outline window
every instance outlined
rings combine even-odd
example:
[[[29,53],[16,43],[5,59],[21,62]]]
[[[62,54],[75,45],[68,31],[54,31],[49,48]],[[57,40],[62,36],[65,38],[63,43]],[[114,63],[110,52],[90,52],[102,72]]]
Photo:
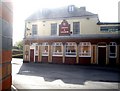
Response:
[[[25,55],[25,60],[29,60],[29,46],[27,45],[25,45],[25,53],[24,57]]]
[[[100,29],[101,31],[112,32],[120,31],[120,26],[101,26]]]
[[[80,34],[80,23],[78,22],[73,22],[73,34]]]
[[[32,25],[32,35],[37,35],[37,25]]]
[[[72,42],[67,42],[65,46],[66,47],[66,51],[65,55],[68,56],[76,56],[76,49],[77,47],[76,43]]]
[[[63,48],[62,50],[63,44],[60,42],[55,42],[57,43],[53,43],[53,56],[62,55],[63,55]]]
[[[29,46],[25,45],[25,55],[29,55],[29,52],[28,54],[29,50]]]
[[[79,47],[79,56],[82,57],[91,57],[91,43],[89,42],[80,42]]]
[[[48,52],[49,54],[48,49],[48,45],[49,47],[48,43],[42,43],[42,56],[48,56]]]
[[[110,42],[109,47],[109,51],[110,49],[109,53],[109,57],[112,58],[116,58],[117,54],[117,44],[114,42]]]
[[[53,23],[52,25],[51,23],[51,35],[57,35],[57,23]]]
[[[74,5],[70,5],[69,7],[68,5],[68,12],[73,12],[74,10],[75,5],[74,7]]]
[[[35,55],[38,55],[38,44],[35,48]]]

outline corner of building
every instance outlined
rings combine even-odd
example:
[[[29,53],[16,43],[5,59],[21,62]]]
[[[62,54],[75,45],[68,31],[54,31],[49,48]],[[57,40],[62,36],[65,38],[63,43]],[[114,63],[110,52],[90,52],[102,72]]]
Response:
[[[12,3],[11,1],[7,2],[3,1],[0,1],[0,91],[7,91],[5,90],[11,91],[12,79],[12,73],[11,75],[12,71],[11,72],[12,68],[11,61],[12,59],[12,50],[11,52],[12,48],[12,28],[13,16],[12,18],[13,14]],[[5,27],[7,26],[8,28]]]

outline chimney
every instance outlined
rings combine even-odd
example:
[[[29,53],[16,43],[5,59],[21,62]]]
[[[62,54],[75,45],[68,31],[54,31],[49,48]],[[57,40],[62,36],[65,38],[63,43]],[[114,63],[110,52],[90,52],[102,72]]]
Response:
[[[86,11],[86,7],[80,7],[80,11]]]

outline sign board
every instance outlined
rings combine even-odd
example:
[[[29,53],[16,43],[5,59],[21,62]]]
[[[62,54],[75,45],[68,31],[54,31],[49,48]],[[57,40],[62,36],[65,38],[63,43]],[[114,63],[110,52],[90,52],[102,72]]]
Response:
[[[59,26],[59,35],[62,36],[70,35],[70,24],[67,24],[69,23],[65,20],[63,20],[61,24]]]

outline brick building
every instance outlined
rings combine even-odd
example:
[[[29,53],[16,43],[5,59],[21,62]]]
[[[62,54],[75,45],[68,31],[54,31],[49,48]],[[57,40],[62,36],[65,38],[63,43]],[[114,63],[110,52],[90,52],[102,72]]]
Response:
[[[119,32],[120,34],[120,23],[118,22],[100,22],[97,14],[92,13],[88,11],[87,11],[85,7],[81,7],[79,8],[73,5],[70,5],[70,6],[58,8],[56,9],[44,9],[35,13],[26,19],[25,24],[24,46],[24,62],[42,62],[55,63],[76,64],[98,64],[102,65],[113,64],[119,64],[120,62],[120,40],[119,42],[120,37]]]
[[[12,5],[10,1],[8,2],[6,2],[0,1],[0,91],[3,90],[3,91],[5,90],[9,90],[11,89],[12,79],[11,72],[11,68],[12,52],[11,53],[12,46],[12,15],[13,17]]]

